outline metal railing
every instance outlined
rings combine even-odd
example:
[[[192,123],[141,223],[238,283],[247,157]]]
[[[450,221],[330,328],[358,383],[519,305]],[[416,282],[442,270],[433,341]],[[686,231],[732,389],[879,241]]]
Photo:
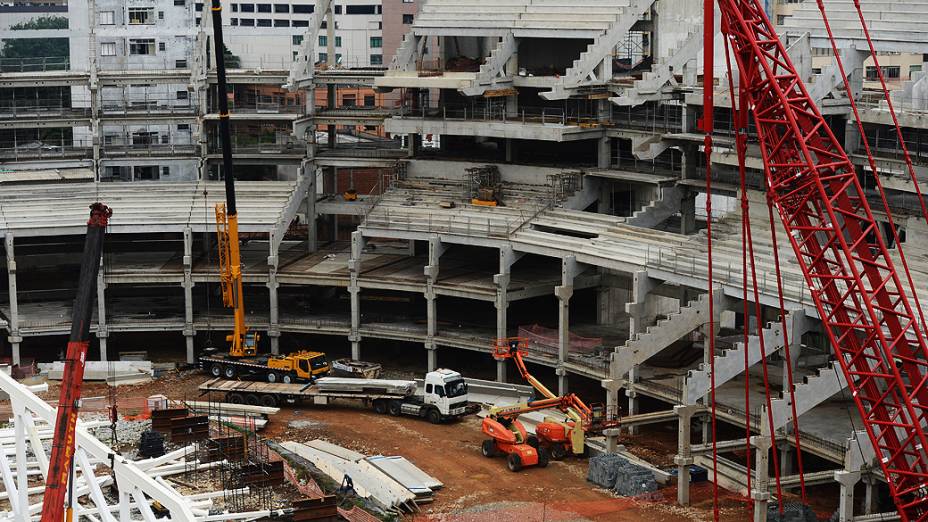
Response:
[[[33,72],[60,71],[66,71],[70,69],[70,61],[69,57],[63,56],[57,57],[17,58],[0,58],[0,73]]]
[[[92,143],[89,141],[83,142],[69,140],[67,145],[54,145],[37,142],[33,144],[29,144],[12,147],[0,147],[0,158],[16,160],[39,159],[67,158],[71,159],[78,158],[92,158],[93,154]]]
[[[104,115],[111,115],[115,113],[160,115],[167,114],[196,114],[198,107],[195,101],[191,99],[183,100],[167,97],[151,97],[145,96],[136,98],[104,98],[101,102],[101,110]]]
[[[77,100],[67,100],[63,98],[37,99],[11,99],[5,98],[0,100],[0,117],[20,117],[35,116],[50,117],[57,116],[80,117],[91,117],[91,108],[86,100],[81,101],[89,106],[82,107],[73,105]]]
[[[425,107],[413,108],[406,106],[401,107],[395,116],[406,118],[438,119],[445,121],[489,121],[509,123],[575,126],[595,126],[601,123],[597,117],[587,114],[569,112],[562,108],[542,107],[520,107],[513,112],[502,106],[486,106],[445,104],[439,107]]]
[[[108,143],[103,146],[101,150],[102,155],[106,157],[129,156],[153,156],[176,155],[192,155],[197,154],[198,148],[195,144],[189,143],[172,143],[166,144],[150,143],[144,144],[122,143]]]

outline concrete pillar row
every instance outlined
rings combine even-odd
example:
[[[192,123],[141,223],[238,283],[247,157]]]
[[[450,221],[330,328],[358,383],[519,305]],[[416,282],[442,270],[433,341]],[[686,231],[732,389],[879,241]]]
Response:
[[[348,261],[349,277],[348,291],[350,295],[351,325],[348,338],[351,343],[351,347],[352,359],[357,360],[361,359],[360,346],[361,339],[360,332],[360,295],[359,277],[361,269],[361,257],[366,241],[366,240],[360,231],[354,231],[351,237],[351,254]]]
[[[98,326],[96,334],[99,343],[100,355],[100,361],[108,361],[107,345],[108,332],[105,297],[106,282],[104,276],[104,261],[101,256],[100,264],[97,276],[97,296],[98,318]]]
[[[12,353],[12,361],[15,366],[21,364],[21,357],[20,348],[22,340],[19,325],[18,299],[16,275],[17,271],[14,247],[14,235],[8,232],[5,236],[5,247],[8,277],[9,302],[10,306],[9,329],[10,334],[7,339],[11,345]]]
[[[558,365],[557,370],[559,395],[563,396],[568,393],[568,378],[565,366],[569,356],[569,305],[574,289],[573,283],[580,270],[575,256],[567,256],[562,259],[562,278],[561,285],[555,287],[554,292],[558,300]]]
[[[280,353],[280,337],[281,333],[279,323],[279,300],[278,293],[279,285],[277,276],[279,263],[278,248],[271,237],[269,255],[267,259],[268,269],[268,279],[267,286],[269,290],[269,327],[267,333],[270,340],[270,345],[271,353],[276,355]]]
[[[446,247],[440,240],[438,236],[431,236],[429,240],[429,264],[424,267],[424,273],[426,277],[426,286],[424,295],[427,309],[427,336],[425,344],[428,358],[428,372],[437,369],[437,345],[435,341],[437,334],[437,301],[434,286],[438,282],[439,272],[439,260],[445,251]]]
[[[185,338],[186,348],[186,358],[188,364],[194,364],[196,360],[195,348],[194,344],[196,331],[193,322],[193,301],[192,292],[194,284],[192,278],[192,228],[186,227],[183,233],[184,246],[183,265],[183,281],[182,285],[184,290],[185,308],[185,316],[183,334]]]
[[[771,497],[769,490],[770,485],[769,458],[770,449],[774,446],[769,424],[761,421],[761,434],[751,437],[751,445],[755,450],[755,478],[752,484],[753,488],[750,495],[754,505],[754,522],[766,522],[768,503]],[[761,409],[761,419],[767,419],[766,405]]]
[[[508,335],[507,313],[509,304],[508,289],[511,273],[511,266],[524,254],[515,252],[511,246],[505,246],[500,248],[500,259],[499,272],[493,276],[493,280],[496,287],[496,294],[495,305],[497,312],[497,328],[496,335],[497,339],[505,339]],[[506,382],[507,365],[505,360],[497,360],[497,382]]]
[[[625,310],[629,315],[629,338],[634,338],[634,336],[645,331],[648,314],[647,303],[648,295],[658,286],[657,282],[648,276],[647,271],[641,270],[634,273],[632,279],[632,302],[626,303]],[[638,370],[636,365],[629,370],[626,386],[626,396],[628,400],[628,408],[627,415],[633,415],[637,413],[638,409],[637,394],[634,387],[638,376]],[[629,426],[629,433],[633,435],[637,433],[637,426]],[[624,377],[620,375],[610,375],[612,379],[620,380]]]
[[[701,407],[695,406],[676,405],[674,411],[678,417],[678,451],[674,458],[674,463],[676,464],[678,472],[677,477],[677,500],[679,505],[686,506],[690,504],[690,467],[694,461],[691,450],[691,424],[694,414],[698,412]]]
[[[854,489],[857,483],[861,478],[861,471],[856,471],[836,470],[834,474],[835,479],[840,485],[838,513],[838,522],[852,522],[854,518]]]

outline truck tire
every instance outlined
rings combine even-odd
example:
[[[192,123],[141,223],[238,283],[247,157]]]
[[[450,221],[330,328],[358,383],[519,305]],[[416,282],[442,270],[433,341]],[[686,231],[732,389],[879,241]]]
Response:
[[[261,406],[268,407],[278,407],[278,401],[277,397],[271,394],[263,394],[260,399]]]
[[[380,414],[387,414],[388,408],[387,401],[382,399],[378,399],[373,401],[373,409],[375,413]]]
[[[543,468],[547,466],[550,460],[550,455],[547,449],[543,447],[537,449],[538,455],[538,466]]]
[[[223,377],[230,380],[235,379],[237,375],[237,370],[234,366],[230,365],[225,365],[223,368]]]
[[[214,363],[210,366],[209,370],[210,374],[215,378],[217,378],[221,377],[223,373],[222,369],[222,365],[218,363]]]
[[[267,382],[272,383],[276,383],[280,381],[280,376],[275,372],[268,372],[266,376],[266,378]]]
[[[429,422],[433,424],[440,424],[442,420],[441,413],[435,408],[430,408],[426,414],[426,417]]]
[[[522,468],[522,463],[521,458],[518,454],[514,453],[510,453],[507,458],[507,465],[508,469],[512,472],[519,472]]]
[[[244,404],[244,396],[239,393],[230,393],[227,397],[228,402],[234,404]]]
[[[488,458],[494,458],[497,454],[495,443],[492,439],[487,439],[482,442],[481,448],[481,452],[484,456]]]
[[[281,376],[281,382],[285,384],[291,384],[293,381],[293,377],[292,375],[288,373]]]
[[[256,406],[260,405],[260,398],[258,394],[250,393],[245,396],[245,400],[246,404],[252,406]]]
[[[402,406],[399,400],[390,400],[388,406],[388,410],[391,415],[396,416],[401,415],[402,411]]]

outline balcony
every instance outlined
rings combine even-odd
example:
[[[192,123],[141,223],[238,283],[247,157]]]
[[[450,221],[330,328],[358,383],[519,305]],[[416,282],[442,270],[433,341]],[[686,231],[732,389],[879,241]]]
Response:
[[[92,143],[88,140],[84,141],[77,140],[69,141],[59,144],[54,144],[38,141],[16,145],[12,147],[6,146],[0,147],[0,160],[7,161],[25,161],[71,159],[91,159],[93,155]]]

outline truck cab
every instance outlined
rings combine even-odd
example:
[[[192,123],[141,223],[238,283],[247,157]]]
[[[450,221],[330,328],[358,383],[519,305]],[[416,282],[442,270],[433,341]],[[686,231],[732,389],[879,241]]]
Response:
[[[438,409],[442,416],[461,416],[467,411],[469,403],[467,388],[467,384],[460,373],[449,369],[437,369],[426,374],[424,384],[423,402]]]

